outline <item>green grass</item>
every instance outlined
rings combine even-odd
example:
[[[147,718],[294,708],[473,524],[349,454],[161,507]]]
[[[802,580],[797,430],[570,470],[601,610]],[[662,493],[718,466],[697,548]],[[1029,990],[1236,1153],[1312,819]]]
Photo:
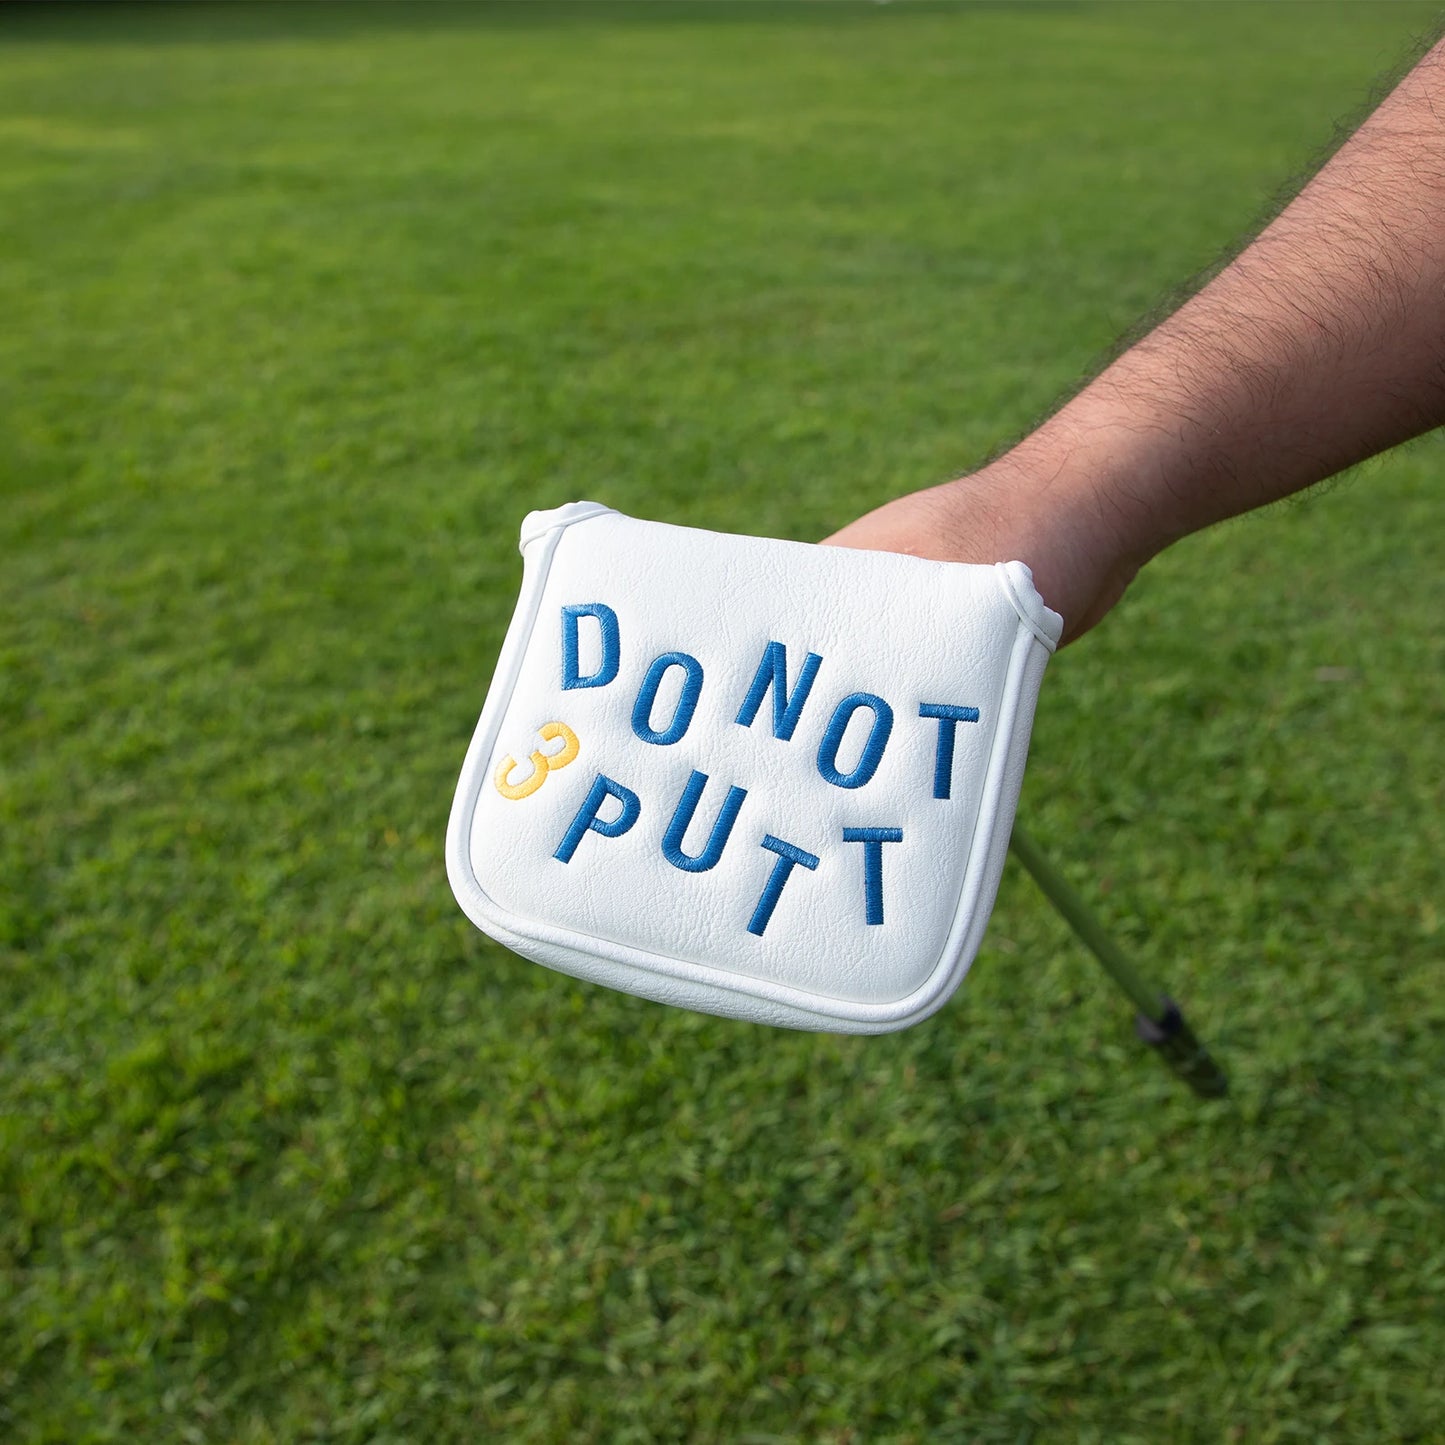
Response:
[[[1216,258],[1431,24],[1428,6],[691,9],[4,9],[0,48],[0,1434],[18,1441],[873,1442],[1437,1441],[1445,1411],[1445,968],[1442,964],[1441,439],[1425,439],[1318,496],[1194,538],[1153,565],[1104,629],[1057,660],[1045,687],[1022,814],[1125,942],[1168,979],[1233,1075],[1231,1100],[1201,1106],[1132,1040],[1128,1010],[1024,878],[1011,871],[973,976],[940,1017],[875,1041],[794,1035],[672,1012],[550,975],[487,943],[453,905],[441,858],[449,797],[519,579],[514,530],[523,511],[583,495],[663,520],[813,538],[887,495],[959,472],[1020,431],[1170,287]]]

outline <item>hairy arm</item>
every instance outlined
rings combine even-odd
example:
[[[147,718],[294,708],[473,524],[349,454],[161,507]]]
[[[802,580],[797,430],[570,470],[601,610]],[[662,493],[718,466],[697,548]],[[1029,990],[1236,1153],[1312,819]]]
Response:
[[[1445,41],[1437,44],[1269,226],[1209,283],[1018,445],[978,473],[887,503],[829,538],[830,543],[964,561],[1024,560],[1032,567],[1041,593],[1064,617],[1066,642],[1086,631],[1116,603],[1139,567],[1182,535],[1290,494],[1445,421]]]

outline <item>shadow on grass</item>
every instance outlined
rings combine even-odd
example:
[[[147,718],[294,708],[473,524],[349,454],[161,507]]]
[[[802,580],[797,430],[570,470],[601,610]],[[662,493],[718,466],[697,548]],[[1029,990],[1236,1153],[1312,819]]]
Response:
[[[274,3],[227,5],[0,4],[0,34],[6,42],[143,44],[326,40],[377,33],[434,33],[487,30],[608,27],[613,25],[702,26],[767,23],[794,26],[869,22],[881,14],[916,17],[953,13],[961,17],[993,9],[1035,15],[1089,9],[1089,0],[1040,0],[1023,8],[1009,0],[909,0],[905,5],[886,0],[729,0],[706,4],[693,0],[494,0],[490,3],[447,3],[443,0],[415,0],[411,3]]]

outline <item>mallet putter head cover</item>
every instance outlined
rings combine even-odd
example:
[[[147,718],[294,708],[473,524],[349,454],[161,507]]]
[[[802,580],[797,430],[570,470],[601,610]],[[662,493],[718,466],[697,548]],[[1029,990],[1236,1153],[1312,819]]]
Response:
[[[632,519],[593,502],[527,515],[521,530],[522,590],[458,784],[447,837],[448,876],[461,907],[480,929],[521,955],[559,971],[662,1002],[731,1017],[811,1030],[874,1034],[902,1029],[938,1010],[961,981],[983,936],[1006,853],[1041,675],[1062,628],[1020,561],[976,566],[700,530]]]

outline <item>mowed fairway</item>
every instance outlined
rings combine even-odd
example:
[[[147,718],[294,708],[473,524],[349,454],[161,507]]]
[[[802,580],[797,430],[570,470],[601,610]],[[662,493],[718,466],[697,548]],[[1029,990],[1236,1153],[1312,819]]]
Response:
[[[23,9],[0,15],[0,1436],[18,1441],[668,1442],[1439,1441],[1445,1414],[1445,1007],[1441,697],[1445,443],[1432,436],[1311,497],[1193,539],[1153,565],[1103,629],[1057,659],[1045,684],[1021,815],[1125,942],[1171,983],[1233,1077],[1228,1101],[1195,1101],[1132,1038],[1130,1008],[1012,867],[973,975],[942,1015],[878,1040],[799,1035],[678,1013],[551,975],[486,942],[451,901],[441,851],[451,792],[520,578],[515,529],[526,510],[584,496],[665,521],[814,539],[886,496],[963,471],[1028,426],[1149,308],[1248,229],[1429,28],[1432,6],[1237,6]]]

